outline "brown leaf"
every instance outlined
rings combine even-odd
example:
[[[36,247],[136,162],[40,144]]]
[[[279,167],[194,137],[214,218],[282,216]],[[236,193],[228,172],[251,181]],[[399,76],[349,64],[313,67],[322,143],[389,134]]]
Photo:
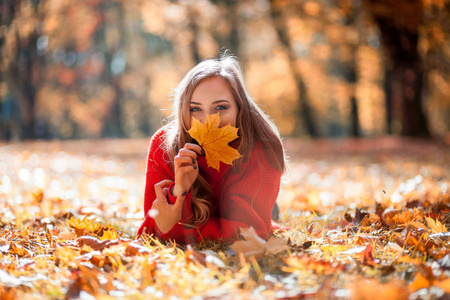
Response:
[[[320,275],[330,275],[336,273],[340,273],[345,270],[345,266],[338,262],[331,262],[320,259],[319,260],[309,255],[304,254],[300,256],[292,256],[282,259],[287,265],[289,267],[282,267],[283,271],[292,273],[298,270],[302,271],[303,270],[310,270]]]
[[[187,262],[196,262],[201,264],[204,266],[206,266],[206,255],[202,253],[200,253],[194,250],[190,244],[189,246],[188,244],[187,249],[185,252],[185,257]]]
[[[14,242],[10,242],[10,246],[9,251],[10,253],[15,254],[22,257],[29,256],[29,252],[26,249],[16,245]]]
[[[355,216],[352,221],[355,225],[360,225],[362,220],[366,217],[370,215],[369,213],[361,211],[358,207],[357,209],[356,207]]]
[[[130,256],[143,255],[152,254],[152,250],[146,247],[136,243],[132,242],[130,242],[127,246],[125,250],[125,255]]]
[[[245,257],[249,257],[253,256],[256,260],[260,259],[266,255],[275,254],[286,249],[286,245],[285,245],[283,240],[279,238],[272,237],[269,239],[270,243],[266,241],[257,235],[253,227],[247,228],[241,228],[241,234],[245,239],[245,241],[242,240],[234,242],[230,247],[238,254],[242,253]]]
[[[100,285],[96,270],[92,270],[80,264],[78,270],[72,271],[71,278],[71,282],[69,286],[68,290],[65,296],[65,299],[79,298],[80,292],[85,291],[94,296],[97,295],[98,291]]]
[[[113,240],[105,240],[101,241],[99,238],[91,236],[82,236],[78,238],[79,246],[82,247],[83,245],[87,245],[91,247],[92,249],[101,251],[105,248],[119,243],[119,239]]]
[[[380,217],[378,215],[374,214],[370,213],[372,214],[365,215],[364,219],[361,222],[361,226],[365,227],[366,226],[370,226],[380,222]]]
[[[274,237],[272,237],[267,241],[266,248],[266,253],[270,255],[273,255],[283,251],[286,250],[286,245],[283,239]]]

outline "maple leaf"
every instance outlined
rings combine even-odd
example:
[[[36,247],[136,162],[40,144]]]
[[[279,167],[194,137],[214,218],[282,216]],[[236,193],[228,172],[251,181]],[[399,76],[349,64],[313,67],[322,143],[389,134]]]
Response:
[[[437,220],[434,220],[430,217],[425,217],[428,226],[431,229],[432,233],[442,233],[447,232],[447,230],[445,226]]]
[[[219,113],[212,115],[207,115],[204,125],[198,120],[194,118],[192,124],[191,128],[188,132],[194,140],[195,139],[204,150],[208,166],[214,168],[219,172],[220,162],[231,165],[234,160],[241,157],[240,153],[235,149],[228,145],[228,143],[238,138],[237,133],[239,129],[234,127],[229,124],[219,129],[220,121]]]
[[[266,255],[276,254],[286,249],[287,248],[282,238],[271,237],[267,242],[263,239],[259,237],[253,227],[247,228],[241,228],[241,234],[246,240],[240,240],[235,242],[230,246],[237,254],[242,253],[246,257],[254,257],[258,260],[262,258]]]
[[[118,238],[119,236],[117,232],[113,229],[109,229],[105,231],[104,230],[102,237],[101,235],[100,240],[113,240]]]
[[[88,220],[86,216],[85,216],[81,222],[78,218],[72,217],[68,222],[70,227],[74,228],[76,233],[78,236],[82,236],[84,234],[84,230],[91,232],[95,232],[99,230],[101,228],[100,224],[96,223],[95,220],[96,219]]]

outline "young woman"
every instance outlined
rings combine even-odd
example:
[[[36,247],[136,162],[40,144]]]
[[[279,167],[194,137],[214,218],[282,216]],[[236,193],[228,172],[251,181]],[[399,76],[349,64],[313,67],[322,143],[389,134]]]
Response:
[[[138,236],[145,232],[166,240],[171,239],[183,244],[196,243],[210,239],[228,241],[239,239],[240,228],[252,226],[261,237],[266,238],[276,229],[281,228],[278,224],[271,220],[271,211],[274,206],[279,190],[281,177],[286,165],[284,150],[277,127],[254,102],[244,87],[242,70],[239,64],[233,57],[223,56],[222,58],[203,61],[193,68],[176,87],[174,95],[172,121],[155,133],[151,140],[148,155],[144,207],[145,218],[138,231]],[[219,171],[207,166],[204,151],[188,133],[193,117],[204,123],[206,116],[218,113],[220,117],[220,127],[230,124],[239,129],[238,138],[230,143],[243,156],[233,162],[232,166],[221,162]]]

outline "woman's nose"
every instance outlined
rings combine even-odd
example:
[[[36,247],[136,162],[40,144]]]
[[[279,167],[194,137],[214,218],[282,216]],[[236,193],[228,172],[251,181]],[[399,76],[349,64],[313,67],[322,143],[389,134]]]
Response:
[[[205,123],[206,115],[207,114],[203,112],[203,114],[202,112],[199,116],[198,114],[199,119],[198,120],[203,124]]]

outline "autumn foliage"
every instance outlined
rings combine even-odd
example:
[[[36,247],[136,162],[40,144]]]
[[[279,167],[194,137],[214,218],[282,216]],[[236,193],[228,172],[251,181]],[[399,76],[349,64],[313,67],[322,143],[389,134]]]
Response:
[[[147,140],[124,140],[20,143],[0,146],[0,299],[54,299],[130,297],[138,299],[155,298],[185,299],[197,296],[202,298],[281,299],[325,298],[338,299],[404,299],[431,298],[444,299],[450,295],[450,211],[449,180],[450,160],[448,146],[380,139],[375,141],[302,141],[290,140],[285,141],[291,160],[289,183],[285,180],[278,200],[282,211],[281,220],[290,230],[277,232],[267,240],[259,238],[252,228],[241,229],[242,239],[232,244],[204,240],[201,244],[184,246],[163,242],[147,234],[136,241],[135,233],[143,218],[142,201]]]

